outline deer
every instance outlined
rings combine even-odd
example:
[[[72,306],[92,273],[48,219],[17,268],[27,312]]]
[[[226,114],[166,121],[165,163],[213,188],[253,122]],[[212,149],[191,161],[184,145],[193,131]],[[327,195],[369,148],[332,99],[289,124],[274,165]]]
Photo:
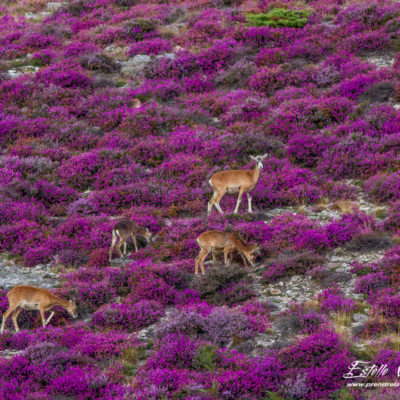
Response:
[[[7,294],[9,307],[3,315],[0,333],[2,333],[6,322],[9,316],[12,315],[12,318],[16,332],[19,332],[19,327],[17,321],[18,316],[21,310],[37,310],[40,312],[43,328],[47,326],[53,317],[55,312],[52,310],[50,315],[45,321],[45,312],[50,310],[57,305],[63,308],[75,319],[77,318],[77,307],[75,301],[71,300],[65,300],[55,295],[48,290],[43,288],[39,288],[31,286],[14,286]]]
[[[146,239],[147,243],[149,243],[153,236],[151,232],[146,228],[141,227],[132,221],[130,220],[122,220],[115,224],[112,230],[112,243],[109,252],[109,260],[111,263],[113,249],[116,248],[121,258],[125,258],[126,256],[127,241],[129,237],[132,237],[134,244],[136,252],[138,251],[136,235],[140,235]],[[124,243],[124,251],[122,254],[120,248]],[[118,238],[119,240],[117,244]]]
[[[258,183],[263,165],[263,160],[268,156],[268,152],[264,155],[250,156],[251,160],[257,161],[254,168],[249,170],[230,170],[220,171],[212,175],[209,181],[209,183],[213,190],[213,195],[208,204],[207,214],[210,215],[214,205],[221,215],[224,215],[219,203],[226,192],[233,194],[238,193],[238,197],[234,213],[237,215],[243,194],[246,192],[248,201],[248,212],[252,214],[252,203],[251,205],[252,198],[250,193]]]
[[[198,274],[199,265],[204,276],[204,261],[211,251],[214,264],[216,266],[216,252],[224,252],[224,265],[230,265],[229,255],[235,250],[239,252],[246,267],[246,259],[254,268],[254,261],[255,253],[259,251],[259,246],[246,244],[238,235],[232,232],[225,232],[217,230],[211,230],[204,232],[197,237],[196,241],[200,248],[200,252],[195,260],[195,274]]]

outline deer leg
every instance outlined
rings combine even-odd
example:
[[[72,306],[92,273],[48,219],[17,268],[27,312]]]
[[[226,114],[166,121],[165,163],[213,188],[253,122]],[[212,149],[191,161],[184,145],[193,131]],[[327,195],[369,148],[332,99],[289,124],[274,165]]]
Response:
[[[123,250],[124,257],[126,257],[127,249],[127,244],[126,240],[123,244],[124,249]]]
[[[137,241],[136,237],[133,233],[132,235],[132,238],[134,243],[136,252],[138,252]]]
[[[19,327],[17,321],[18,316],[21,310],[19,307],[18,307],[12,316],[13,323],[15,328],[16,332],[19,332]]]
[[[2,319],[2,323],[0,331],[1,334],[3,332],[6,321],[11,314],[16,310],[18,306],[10,306],[7,310],[3,315]]]
[[[200,262],[201,272],[203,276],[205,273],[204,266],[204,262],[209,253],[209,251],[206,251]]]
[[[198,269],[199,265],[202,272],[204,275],[204,264],[203,266],[204,261],[208,254],[208,251],[204,249],[201,249],[199,254],[196,258],[195,263],[195,272],[196,276],[198,273]]]
[[[248,212],[251,213],[252,213],[252,197],[248,191],[247,195],[248,203]]]
[[[238,212],[238,211],[242,198],[244,192],[245,191],[241,188],[239,192],[239,193],[236,205],[234,212],[236,215]]]
[[[39,308],[40,315],[41,317],[43,329],[46,325],[45,322],[45,317],[44,310],[43,308]]]
[[[247,266],[247,258],[240,252],[241,257],[243,262],[246,268]]]
[[[223,212],[219,204],[220,201],[226,192],[226,189],[220,190],[214,202],[214,204],[217,209],[220,213],[222,216]]]
[[[120,236],[120,239],[117,245],[116,246],[116,250],[118,251],[120,258],[124,258],[122,253],[121,251],[121,247],[123,243],[124,243],[126,239],[122,239]]]
[[[230,265],[230,254],[233,249],[229,246],[225,246],[224,251],[224,264],[226,265]]]
[[[205,271],[204,268],[204,262],[211,250],[211,248],[206,248],[202,250],[203,253],[200,258],[200,264],[201,272],[204,276]]]
[[[45,326],[47,326],[53,317],[55,313],[54,310],[53,312],[52,310],[50,315],[45,322]]]
[[[212,205],[213,207],[216,197],[217,199],[218,194],[219,193],[214,191],[212,197],[208,203],[207,212],[208,215],[210,215],[212,210]]]
[[[109,260],[111,263],[112,256],[112,252],[116,244],[117,240],[117,235],[115,231],[113,229],[112,234],[112,242],[109,252]]]
[[[215,251],[212,251],[212,257],[214,266],[216,266],[217,262]]]

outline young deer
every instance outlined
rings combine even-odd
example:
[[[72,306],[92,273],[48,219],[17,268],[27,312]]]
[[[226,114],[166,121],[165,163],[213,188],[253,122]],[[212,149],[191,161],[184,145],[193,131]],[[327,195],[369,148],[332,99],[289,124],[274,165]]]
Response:
[[[121,258],[126,255],[127,241],[131,236],[135,246],[136,253],[138,251],[136,235],[143,236],[149,244],[152,237],[152,233],[146,228],[143,228],[139,226],[132,221],[128,220],[122,220],[117,223],[114,227],[112,231],[112,243],[109,252],[109,260],[111,263],[113,249],[116,248]],[[124,244],[124,251],[122,255],[120,247]],[[118,244],[117,241],[118,237],[119,239]]]
[[[216,260],[215,253],[223,251],[224,255],[224,261],[225,265],[229,265],[228,261],[230,253],[237,249],[240,254],[246,266],[246,258],[253,267],[254,265],[254,253],[258,251],[259,247],[256,245],[249,245],[243,242],[235,233],[218,231],[219,230],[209,230],[199,235],[196,241],[200,248],[200,252],[195,261],[195,274],[198,274],[198,268],[200,264],[202,274],[204,274],[204,262],[209,253],[212,253],[214,264],[216,264]]]
[[[251,213],[252,211],[250,191],[254,189],[260,177],[261,171],[263,167],[263,161],[269,154],[265,154],[260,156],[249,156],[253,160],[257,162],[254,168],[249,170],[228,170],[217,172],[210,178],[209,183],[213,190],[213,195],[208,204],[208,214],[210,216],[213,204],[221,214],[224,214],[219,204],[220,201],[226,192],[231,193],[239,193],[234,213],[238,212],[242,197],[245,192],[247,193],[248,205],[248,212]]]
[[[55,306],[59,306],[65,309],[73,318],[77,318],[77,307],[74,301],[63,300],[46,289],[29,286],[15,286],[7,294],[9,305],[9,307],[3,315],[0,333],[3,332],[6,321],[11,314],[16,332],[19,332],[17,320],[19,314],[22,309],[27,310],[39,310],[41,317],[43,327],[47,326],[54,315],[54,311],[52,311],[49,317],[45,321],[45,312],[50,310]]]

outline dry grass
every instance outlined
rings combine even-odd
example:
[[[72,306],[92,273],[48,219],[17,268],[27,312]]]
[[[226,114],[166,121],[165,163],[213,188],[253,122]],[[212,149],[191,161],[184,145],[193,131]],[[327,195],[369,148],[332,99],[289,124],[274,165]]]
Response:
[[[302,205],[298,206],[296,210],[297,214],[304,215],[308,215],[308,212],[305,205]]]
[[[339,212],[346,213],[350,213],[359,208],[357,204],[356,203],[349,200],[338,200],[333,204],[331,208],[334,210],[341,211]]]
[[[323,197],[316,203],[316,207],[318,211],[321,211],[326,210],[329,206],[329,199],[325,197]]]
[[[392,238],[392,242],[395,244],[400,244],[400,236],[393,236]]]
[[[40,11],[44,11],[46,7],[48,0],[24,0],[18,1],[6,0],[1,3],[7,5],[8,10],[10,14],[15,15],[20,15],[29,12],[35,13]]]
[[[394,351],[400,351],[400,336],[396,333],[393,332],[380,337],[378,339],[380,343],[384,343],[387,344],[383,347],[387,347],[390,349]],[[378,347],[382,348],[382,345]]]
[[[384,208],[379,208],[375,210],[374,214],[376,218],[382,219],[386,218],[387,214],[387,210]]]
[[[378,353],[380,349],[379,346],[377,346],[375,342],[371,342],[369,339],[368,341],[362,342],[358,344],[354,344],[351,346],[351,350],[354,355],[358,358],[356,359],[366,360],[370,360],[374,358]]]
[[[344,312],[340,312],[338,313],[332,313],[330,316],[330,317],[333,322],[335,326],[335,328],[338,327],[349,327],[352,321],[352,314],[350,313]]]

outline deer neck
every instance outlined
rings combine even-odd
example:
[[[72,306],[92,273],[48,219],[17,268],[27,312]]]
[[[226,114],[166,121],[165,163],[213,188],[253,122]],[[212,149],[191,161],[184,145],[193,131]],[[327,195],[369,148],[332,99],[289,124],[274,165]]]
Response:
[[[65,309],[67,309],[69,306],[69,301],[67,300],[62,299],[56,296],[55,297],[52,302],[54,306],[59,306]]]
[[[257,163],[253,170],[253,181],[256,185],[257,184],[261,174],[261,169],[259,168],[258,167]]]

